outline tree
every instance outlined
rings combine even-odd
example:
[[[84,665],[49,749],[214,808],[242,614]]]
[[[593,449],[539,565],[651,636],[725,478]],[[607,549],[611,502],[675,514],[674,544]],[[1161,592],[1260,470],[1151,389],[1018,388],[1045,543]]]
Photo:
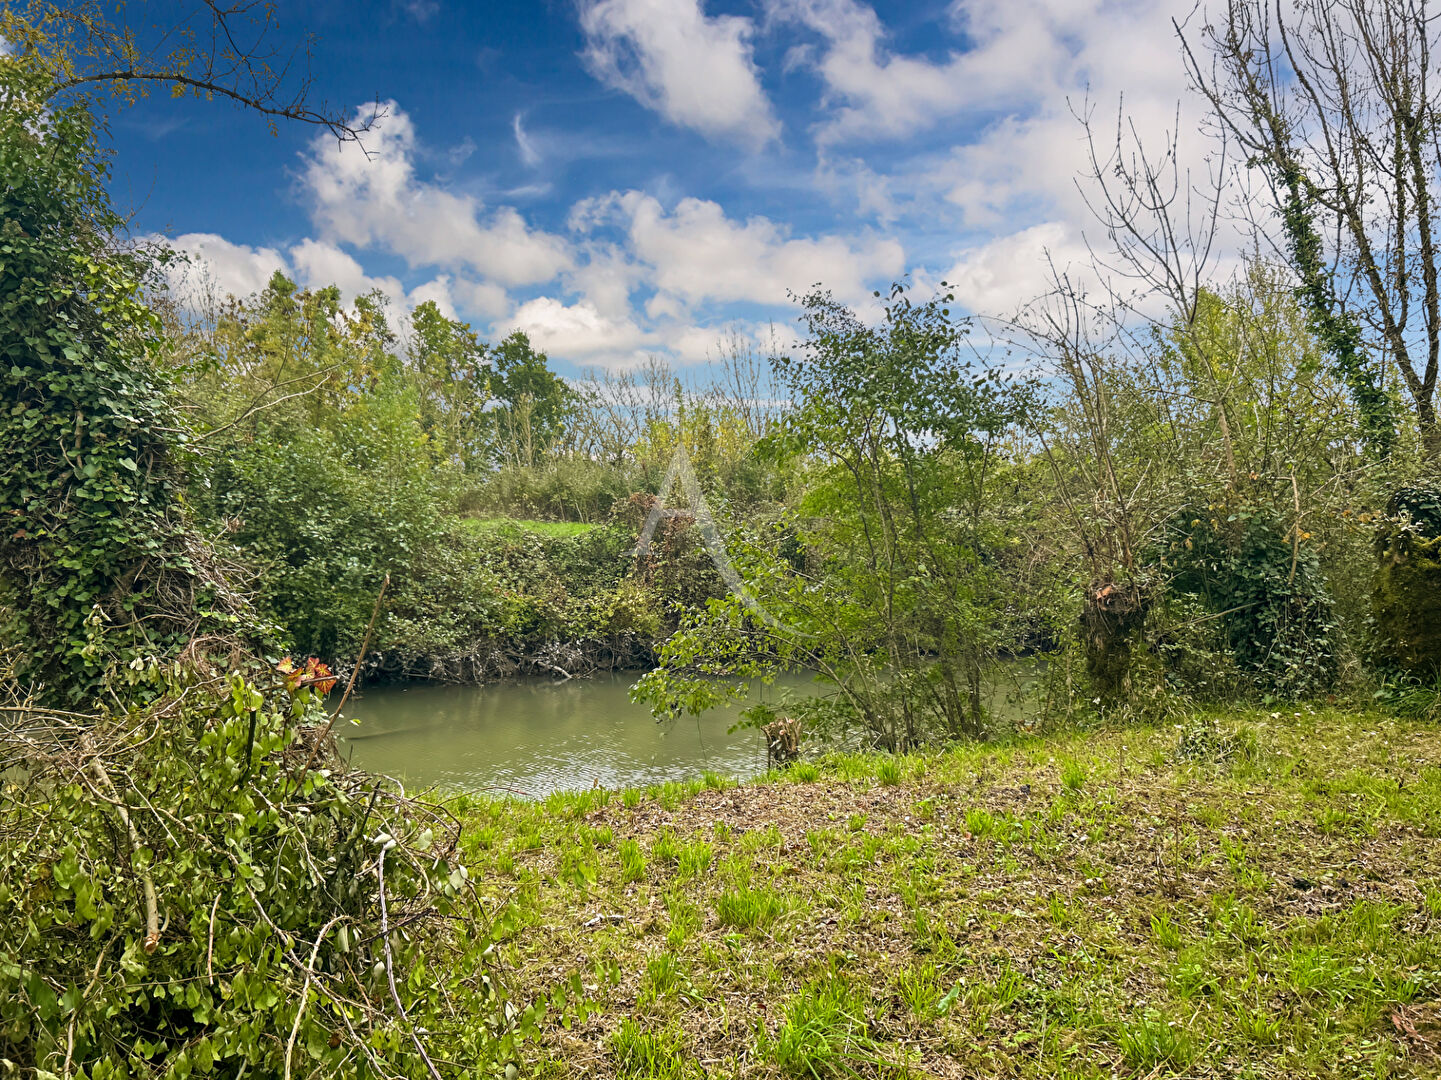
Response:
[[[485,412],[490,396],[490,362],[486,349],[469,325],[445,317],[433,301],[427,301],[416,308],[412,316],[412,334],[408,349],[408,362],[421,394],[422,423],[446,458],[469,472],[484,465],[488,450],[486,435],[488,419]]]
[[[1263,170],[1271,190],[1274,219],[1257,224],[1289,258],[1315,331],[1351,390],[1369,439],[1382,453],[1390,446],[1390,402],[1385,390],[1387,366],[1398,372],[1430,456],[1441,457],[1436,397],[1441,344],[1441,256],[1438,252],[1436,192],[1441,175],[1441,94],[1435,81],[1436,19],[1424,5],[1402,0],[1303,0],[1291,6],[1269,0],[1230,0],[1219,19],[1182,42],[1193,83],[1210,102],[1223,132],[1241,145],[1250,165]],[[1192,41],[1207,47],[1214,63],[1204,64]]]
[[[799,355],[773,359],[776,380],[789,390],[794,404],[766,442],[769,454],[807,473],[807,491],[798,509],[778,529],[741,531],[731,545],[745,586],[694,619],[665,645],[658,670],[642,679],[638,689],[660,711],[697,710],[726,695],[713,676],[737,673],[756,677],[788,665],[815,670],[837,689],[844,713],[887,749],[903,750],[934,737],[983,732],[982,675],[1005,630],[995,555],[1005,542],[987,497],[1000,463],[1001,441],[1024,398],[992,372],[973,368],[963,346],[968,327],[951,317],[949,293],[916,304],[899,284],[884,298],[884,318],[872,326],[819,288],[801,299],[807,336]]]
[[[577,402],[577,395],[566,382],[549,369],[546,354],[535,352],[525,332],[515,331],[490,350],[491,373],[488,387],[493,400],[494,450],[497,460],[516,465],[532,465],[560,443]]]

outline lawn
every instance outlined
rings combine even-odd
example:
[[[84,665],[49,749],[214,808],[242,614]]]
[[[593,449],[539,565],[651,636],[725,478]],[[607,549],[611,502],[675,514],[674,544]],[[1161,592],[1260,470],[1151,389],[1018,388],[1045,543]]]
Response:
[[[1038,737],[917,757],[844,757],[803,764],[740,787],[716,776],[639,791],[555,796],[545,801],[460,799],[468,863],[483,895],[507,909],[516,929],[499,948],[502,976],[521,1007],[568,981],[583,988],[585,1005],[549,1012],[530,1056],[539,1076],[1433,1077],[1441,1066],[1441,740],[1437,727],[1375,715],[1290,710],[1231,714],[1183,725]]]
[[[528,531],[551,537],[570,537],[580,535],[590,531],[596,527],[593,523],[569,522],[557,522],[521,519],[462,517],[461,520],[465,528],[478,532],[487,531],[500,531],[510,528]]]

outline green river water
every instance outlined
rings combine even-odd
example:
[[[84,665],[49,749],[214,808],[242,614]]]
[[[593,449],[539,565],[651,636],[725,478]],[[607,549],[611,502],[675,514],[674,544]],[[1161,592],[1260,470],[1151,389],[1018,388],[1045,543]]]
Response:
[[[766,769],[764,740],[754,728],[727,733],[743,705],[657,724],[645,706],[631,703],[627,691],[639,673],[617,673],[559,682],[549,679],[519,679],[480,687],[414,684],[368,689],[345,709],[359,724],[342,723],[342,749],[358,766],[399,778],[411,792],[435,786],[477,792],[508,792],[534,796],[601,785],[613,789],[695,777],[707,770],[742,779]],[[802,693],[813,684],[806,675],[778,679],[777,685],[753,692],[752,700],[777,701],[786,687]]]

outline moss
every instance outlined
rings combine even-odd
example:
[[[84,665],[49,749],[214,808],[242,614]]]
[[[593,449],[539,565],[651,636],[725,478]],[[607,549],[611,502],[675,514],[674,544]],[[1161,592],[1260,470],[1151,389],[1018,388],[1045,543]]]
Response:
[[[1388,529],[1377,543],[1379,563],[1373,601],[1379,652],[1382,658],[1411,674],[1425,677],[1441,673],[1441,537],[1427,539],[1405,531]]]

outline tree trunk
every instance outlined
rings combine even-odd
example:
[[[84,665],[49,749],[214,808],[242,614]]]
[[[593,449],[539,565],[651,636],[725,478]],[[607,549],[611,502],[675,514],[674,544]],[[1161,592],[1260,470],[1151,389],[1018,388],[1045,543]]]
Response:
[[[1095,585],[1088,589],[1080,621],[1088,671],[1094,692],[1107,706],[1123,702],[1130,694],[1132,645],[1144,624],[1147,604],[1141,589],[1136,584],[1112,583]]]

